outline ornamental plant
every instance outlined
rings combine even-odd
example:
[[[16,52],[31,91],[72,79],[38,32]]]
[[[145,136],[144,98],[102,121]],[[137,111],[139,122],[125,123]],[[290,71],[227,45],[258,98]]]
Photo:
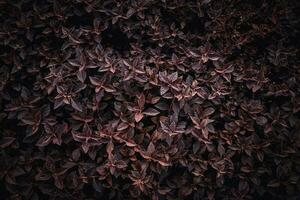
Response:
[[[209,199],[300,199],[300,87],[299,48],[299,0],[254,0],[250,1],[232,0],[59,0],[1,0],[0,5],[0,199],[22,200],[53,199],[57,200],[106,199],[192,200]]]

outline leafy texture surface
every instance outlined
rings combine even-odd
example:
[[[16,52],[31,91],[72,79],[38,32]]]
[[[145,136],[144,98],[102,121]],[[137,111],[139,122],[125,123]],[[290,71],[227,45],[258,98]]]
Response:
[[[299,0],[267,0],[134,0],[130,1],[112,0],[5,0],[0,3],[0,199],[71,199],[147,199],[151,200],[250,199],[300,199],[300,87],[299,48]]]

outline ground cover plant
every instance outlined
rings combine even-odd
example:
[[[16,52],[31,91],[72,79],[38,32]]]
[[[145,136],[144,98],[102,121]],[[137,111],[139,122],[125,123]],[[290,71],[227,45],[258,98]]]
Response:
[[[0,0],[0,199],[59,199],[147,199],[151,200],[254,199],[300,199],[300,91],[299,44],[299,0],[293,0],[143,0],[123,1],[119,0]]]

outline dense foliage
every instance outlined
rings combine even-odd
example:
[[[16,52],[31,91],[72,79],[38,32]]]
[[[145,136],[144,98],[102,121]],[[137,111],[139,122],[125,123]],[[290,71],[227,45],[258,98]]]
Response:
[[[0,199],[144,199],[159,200],[192,199],[300,199],[300,101],[299,30],[298,0],[194,0],[131,0],[0,0]]]

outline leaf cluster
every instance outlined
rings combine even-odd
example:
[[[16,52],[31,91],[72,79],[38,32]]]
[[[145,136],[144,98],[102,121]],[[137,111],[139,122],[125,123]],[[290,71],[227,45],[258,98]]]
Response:
[[[140,199],[163,200],[190,199],[298,199],[300,191],[300,102],[299,37],[299,18],[296,14],[299,4],[297,0],[255,0],[251,1],[229,0],[137,0],[131,1],[109,0],[15,0],[0,2],[0,199]]]

